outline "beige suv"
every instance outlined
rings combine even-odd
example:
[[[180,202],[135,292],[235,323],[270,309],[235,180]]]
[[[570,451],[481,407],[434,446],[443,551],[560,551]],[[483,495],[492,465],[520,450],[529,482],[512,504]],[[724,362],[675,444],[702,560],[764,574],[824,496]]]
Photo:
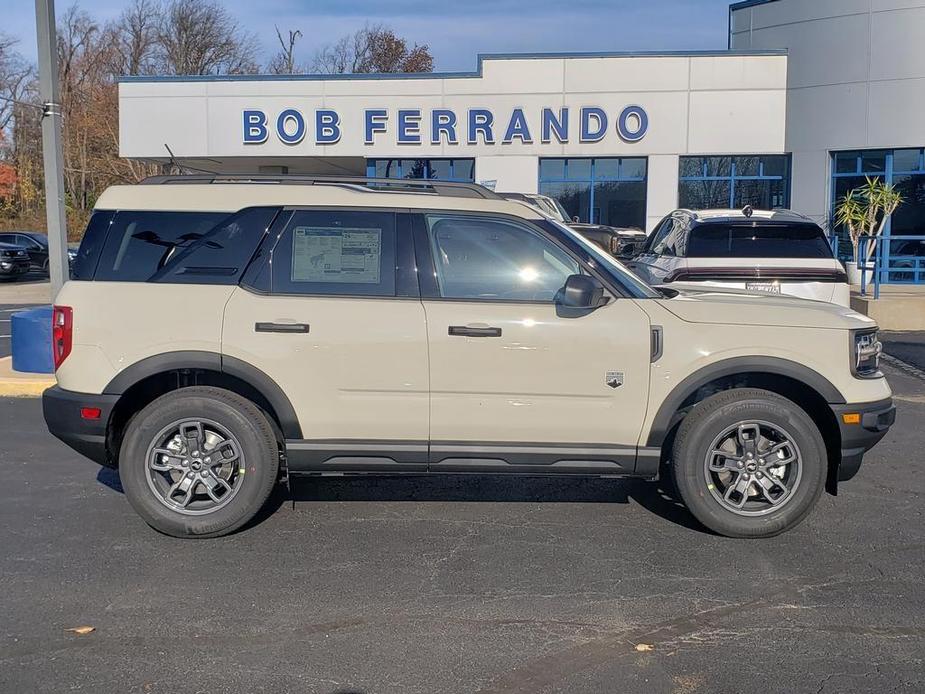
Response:
[[[654,479],[668,473],[694,517],[719,534],[740,537],[770,536],[794,526],[808,514],[823,490],[855,475],[865,452],[881,439],[895,417],[890,388],[878,368],[880,350],[875,323],[849,309],[801,299],[708,291],[654,290],[577,233],[526,204],[504,200],[480,186],[429,181],[390,183],[368,179],[188,176],[150,179],[141,185],[112,187],[99,198],[68,282],[55,300],[53,339],[58,385],[44,394],[44,415],[52,433],[94,461],[118,468],[127,499],[150,526],[174,536],[220,536],[252,520],[276,484],[290,475],[395,474],[581,475]]]

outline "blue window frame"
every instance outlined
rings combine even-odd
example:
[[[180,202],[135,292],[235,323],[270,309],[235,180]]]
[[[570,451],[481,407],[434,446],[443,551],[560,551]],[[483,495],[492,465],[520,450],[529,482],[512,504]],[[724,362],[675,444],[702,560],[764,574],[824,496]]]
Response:
[[[379,178],[404,179],[428,179],[461,182],[475,182],[475,160],[470,158],[466,159],[453,159],[436,158],[432,159],[367,159],[367,176]]]
[[[861,150],[833,152],[831,162],[831,209],[830,226],[840,239],[839,247],[844,258],[851,259],[852,248],[846,230],[834,224],[834,210],[838,200],[851,190],[865,184],[867,177],[878,178],[895,186],[902,195],[903,203],[885,224],[882,238],[925,235],[925,147],[889,150]],[[895,283],[925,283],[925,243],[918,240],[902,240],[883,244],[884,270],[880,281]]]
[[[539,163],[539,193],[557,199],[572,218],[576,217],[581,221],[620,227],[646,228],[647,159],[638,157],[627,158],[542,158]]]
[[[790,155],[756,155],[680,157],[679,186],[679,204],[680,208],[697,209],[725,208],[740,209],[747,205],[761,209],[787,208],[790,202],[790,186],[791,160]]]

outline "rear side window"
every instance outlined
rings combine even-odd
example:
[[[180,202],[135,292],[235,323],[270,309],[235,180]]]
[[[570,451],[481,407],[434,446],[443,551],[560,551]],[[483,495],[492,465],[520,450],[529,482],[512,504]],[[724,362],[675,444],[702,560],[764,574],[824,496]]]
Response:
[[[250,208],[236,213],[215,212],[141,211],[118,211],[111,218],[93,278],[101,281],[221,284],[234,284],[258,245],[266,228],[276,213],[276,208]]]
[[[76,257],[71,266],[71,280],[93,280],[99,258],[107,237],[108,230],[115,213],[109,210],[101,210],[93,213],[81,241]]]
[[[397,237],[395,212],[329,211],[296,211],[272,252],[271,292],[277,294],[329,295],[391,297],[396,295]]]
[[[156,282],[185,283],[235,284],[248,263],[267,229],[278,212],[278,208],[261,208],[246,209],[225,218],[200,238],[173,256],[151,279]]]
[[[813,224],[738,224],[717,223],[698,225],[690,231],[686,257],[793,258],[833,258],[832,249],[821,228]]]

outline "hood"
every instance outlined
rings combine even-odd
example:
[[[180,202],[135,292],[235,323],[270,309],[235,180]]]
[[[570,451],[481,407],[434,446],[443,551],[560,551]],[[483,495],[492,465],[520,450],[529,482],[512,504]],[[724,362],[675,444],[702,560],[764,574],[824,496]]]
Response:
[[[677,295],[660,301],[661,305],[682,320],[693,323],[834,329],[848,330],[875,327],[876,321],[849,308],[825,302],[780,295],[750,293],[743,290],[708,288],[680,283],[672,283],[667,289],[678,291]]]

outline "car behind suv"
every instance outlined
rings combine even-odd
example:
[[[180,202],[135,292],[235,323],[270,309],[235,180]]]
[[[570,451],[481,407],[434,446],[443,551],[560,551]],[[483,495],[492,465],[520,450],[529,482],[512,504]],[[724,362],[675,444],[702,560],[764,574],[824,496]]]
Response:
[[[506,201],[479,186],[426,181],[381,187],[366,179],[185,176],[150,179],[142,185],[111,187],[100,197],[81,245],[72,278],[56,297],[52,342],[59,384],[44,394],[44,414],[51,433],[102,465],[118,466],[128,501],[152,527],[175,536],[219,536],[253,519],[277,482],[292,474],[450,474],[581,475],[654,479],[669,473],[692,514],[714,531],[739,538],[775,535],[806,517],[825,487],[850,478],[893,421],[892,394],[878,367],[877,327],[869,318],[833,305],[773,296],[655,291],[579,234],[523,203]]]
[[[830,302],[845,306],[849,305],[850,293],[845,269],[836,258],[823,230],[810,219],[786,210],[760,211],[747,207],[742,210],[677,210],[660,222],[639,255],[627,265],[650,284],[693,283],[697,285],[787,295]]]
[[[615,227],[607,225],[579,222],[577,217],[573,220],[569,218],[568,213],[558,201],[546,195],[518,193],[503,193],[497,193],[505,199],[522,201],[532,205],[556,220],[579,232],[583,237],[602,248],[606,252],[623,260],[635,256],[645,243],[647,236],[643,230],[632,227]]]

